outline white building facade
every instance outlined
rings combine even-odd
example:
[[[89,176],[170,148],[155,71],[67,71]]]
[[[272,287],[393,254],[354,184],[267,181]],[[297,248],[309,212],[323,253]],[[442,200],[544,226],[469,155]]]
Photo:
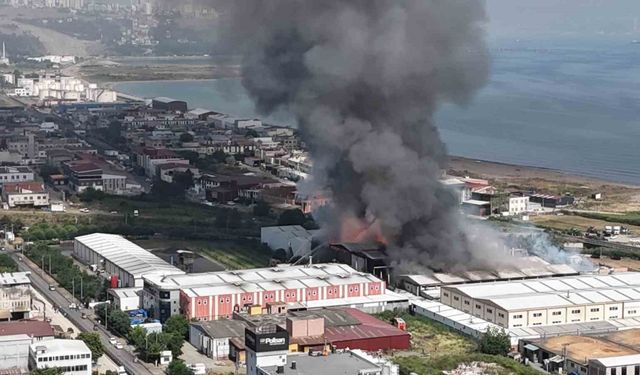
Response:
[[[440,301],[444,304],[505,328],[514,328],[544,326],[634,318],[640,317],[640,290],[640,273],[636,272],[608,275],[588,275],[524,281],[472,284],[441,287]]]
[[[32,344],[30,348],[30,356],[29,360],[31,369],[60,368],[65,375],[91,375],[92,363],[91,351],[83,341],[79,340],[69,340],[56,339],[40,342],[36,344]]]

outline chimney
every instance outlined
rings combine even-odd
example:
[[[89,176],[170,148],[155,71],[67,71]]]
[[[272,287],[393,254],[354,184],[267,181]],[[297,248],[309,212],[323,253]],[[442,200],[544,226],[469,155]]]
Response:
[[[284,374],[284,366],[278,366],[276,372],[278,374]]]
[[[296,361],[292,361],[291,364],[291,368],[292,370],[296,370],[297,369],[297,365]]]

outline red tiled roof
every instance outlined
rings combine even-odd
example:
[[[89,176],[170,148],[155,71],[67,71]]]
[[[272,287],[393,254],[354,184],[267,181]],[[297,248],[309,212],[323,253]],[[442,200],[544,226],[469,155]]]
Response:
[[[14,183],[5,183],[3,186],[3,191],[6,193],[20,193],[24,191],[30,191],[35,193],[46,192],[44,184],[37,182],[18,182]]]
[[[43,337],[54,336],[54,332],[53,329],[49,323],[42,321],[15,321],[11,322],[4,322],[0,323],[0,336],[9,336],[13,335],[26,334],[33,337]]]

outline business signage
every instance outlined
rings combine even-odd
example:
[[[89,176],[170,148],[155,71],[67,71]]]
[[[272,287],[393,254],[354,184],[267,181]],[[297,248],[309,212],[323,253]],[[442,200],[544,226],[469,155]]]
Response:
[[[272,333],[255,333],[254,331],[246,329],[245,334],[245,345],[249,348],[256,352],[266,352],[288,350],[289,342],[288,331],[280,331]]]

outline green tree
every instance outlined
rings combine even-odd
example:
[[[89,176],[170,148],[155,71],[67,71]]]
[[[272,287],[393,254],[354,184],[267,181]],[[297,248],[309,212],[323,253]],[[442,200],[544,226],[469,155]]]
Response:
[[[299,209],[293,209],[289,210],[283,211],[278,220],[278,225],[284,226],[291,225],[304,225],[306,221],[306,217],[303,212]]]
[[[186,319],[184,315],[178,314],[180,315],[174,315],[167,319],[164,325],[164,332],[171,334],[176,334],[184,339],[188,339],[189,331],[189,323],[187,319]]]
[[[129,340],[132,345],[139,349],[141,348],[143,349],[145,344],[145,340],[147,335],[147,330],[139,326],[137,326],[130,330],[128,337]]]
[[[194,375],[194,373],[182,360],[174,359],[169,365],[167,369],[167,374],[170,375]]]
[[[229,214],[228,221],[228,227],[231,228],[237,229],[242,227],[242,217],[238,210],[234,209],[232,209]]]
[[[8,255],[6,254],[0,254],[0,273],[5,272],[16,272],[18,269],[16,262]]]
[[[185,171],[187,172],[181,173],[179,172],[175,173],[173,180],[174,184],[178,185],[182,190],[186,190],[192,187],[193,187],[194,183],[193,174],[190,170]]]
[[[225,163],[226,161],[227,156],[226,153],[220,150],[216,151],[211,155],[211,156],[214,161],[218,163]]]
[[[271,210],[269,204],[264,201],[261,200],[256,203],[253,208],[253,212],[254,216],[262,217],[266,217],[269,216]]]
[[[194,138],[193,135],[187,132],[185,132],[181,134],[179,138],[180,142],[183,143],[193,142]]]
[[[163,340],[166,344],[167,349],[171,351],[174,358],[179,357],[182,353],[182,348],[184,344],[184,337],[176,333],[172,334],[163,334]]]
[[[77,339],[84,341],[91,351],[92,357],[93,362],[97,362],[97,361],[104,353],[104,348],[100,339],[100,335],[95,332],[83,332],[78,335]]]
[[[53,367],[52,368],[36,369],[31,371],[30,374],[35,375],[62,375],[63,373],[62,368]]]
[[[41,167],[40,168],[40,174],[45,181],[49,180],[51,175],[58,174],[62,173],[61,172],[59,168],[55,166],[46,164]]]
[[[229,213],[227,209],[219,209],[216,213],[215,221],[215,225],[218,227],[227,227],[229,218]]]
[[[112,331],[117,333],[122,336],[127,337],[130,330],[130,320],[128,314],[118,309],[114,309],[109,312],[109,327]]]
[[[487,332],[483,335],[481,339],[479,344],[479,348],[482,353],[493,355],[501,355],[506,356],[509,352],[511,348],[511,344],[510,337],[506,331],[502,329],[494,328],[488,328]]]

